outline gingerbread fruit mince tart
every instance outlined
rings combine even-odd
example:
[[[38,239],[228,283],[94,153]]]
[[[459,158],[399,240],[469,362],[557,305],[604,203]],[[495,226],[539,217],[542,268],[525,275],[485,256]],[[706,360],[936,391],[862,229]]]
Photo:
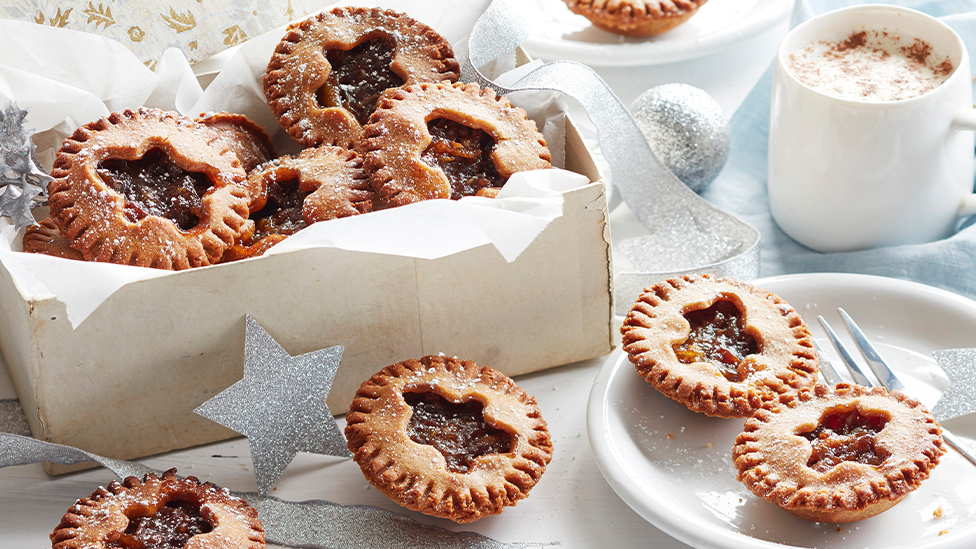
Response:
[[[429,356],[418,360],[409,360],[386,367],[361,385],[346,417],[348,446],[369,482],[401,506],[429,515],[465,523],[501,513],[504,507],[514,505],[539,481],[552,457],[552,443],[548,430],[534,399],[509,378],[489,367],[478,366],[474,362],[440,356]]]
[[[240,161],[216,133],[186,117],[156,109],[141,108],[113,114],[79,128],[64,143],[57,156],[52,173],[54,179],[48,186],[51,217],[71,246],[81,252],[86,260],[117,263],[176,270],[213,264],[239,237],[247,219],[249,195]]]
[[[489,88],[481,89],[477,84],[439,83],[408,86],[388,91],[380,99],[375,113],[363,131],[364,168],[382,206],[397,206],[429,199],[456,199],[470,195],[494,196],[512,174],[517,172],[551,168],[551,157],[544,138],[523,110]]]
[[[693,16],[706,0],[563,0],[572,12],[585,17],[595,26],[614,33],[637,37],[649,37],[663,33],[683,23]]]
[[[894,506],[928,477],[944,452],[940,426],[920,403],[898,392],[888,392],[880,387],[869,388],[843,383],[833,388],[823,385],[803,390],[769,410],[760,410],[747,421],[733,448],[733,457],[739,479],[755,494],[804,519],[820,522],[842,523],[857,521],[874,516]]]
[[[220,135],[226,144],[237,156],[245,172],[249,173],[257,166],[271,160],[277,156],[276,149],[270,137],[263,128],[242,114],[226,112],[203,113],[196,118],[197,122],[210,128]]]
[[[174,468],[159,477],[148,473],[141,482],[137,477],[128,477],[121,483],[114,481],[106,488],[98,488],[90,497],[81,499],[68,510],[51,536],[53,549],[258,549],[266,547],[263,526],[256,511],[244,501],[230,495],[226,490],[208,482],[201,484],[196,477],[176,478]]]
[[[314,223],[371,212],[374,195],[362,169],[362,159],[355,152],[336,146],[323,146],[304,150],[296,156],[287,155],[261,165],[250,173],[247,185],[257,193],[249,206],[250,212],[249,227],[239,242],[227,250],[222,261],[228,261],[258,256],[283,239]]]
[[[69,241],[61,235],[60,230],[51,218],[46,218],[36,225],[28,227],[25,231],[23,239],[23,251],[30,253],[40,253],[57,257],[76,260],[83,260],[84,258],[81,252],[71,247]]]
[[[665,281],[646,289],[630,310],[621,328],[623,347],[640,375],[660,392],[694,411],[717,417],[749,417],[756,410],[796,390],[811,386],[817,381],[818,363],[812,335],[794,308],[774,294],[730,278],[717,279],[709,275],[690,275]]]
[[[380,94],[390,88],[422,82],[456,81],[459,75],[459,66],[449,43],[431,28],[401,13],[387,10],[347,7],[324,12],[290,26],[270,59],[264,81],[264,89],[269,105],[284,129],[296,140],[307,147],[330,144],[351,148],[358,142],[362,127],[368,121]]]

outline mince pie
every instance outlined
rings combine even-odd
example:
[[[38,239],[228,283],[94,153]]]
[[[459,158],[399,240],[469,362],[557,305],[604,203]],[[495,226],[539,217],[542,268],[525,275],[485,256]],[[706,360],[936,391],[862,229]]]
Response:
[[[459,66],[449,43],[431,28],[401,13],[378,9],[346,7],[321,13],[289,27],[270,60],[264,80],[264,89],[269,105],[284,129],[296,140],[307,147],[331,144],[352,148],[375,107],[377,97],[387,89],[422,82],[456,81],[459,75]]]
[[[861,520],[878,514],[894,506],[928,477],[944,452],[940,426],[920,403],[898,392],[889,393],[881,387],[870,388],[842,383],[833,388],[823,385],[803,390],[768,410],[759,410],[746,423],[734,446],[733,457],[739,478],[753,493],[804,519],[819,522],[842,523]]]
[[[636,37],[648,37],[660,34],[680,25],[696,13],[706,0],[563,0],[572,12],[585,17],[595,26],[614,33]]]
[[[386,367],[361,385],[346,417],[348,446],[369,482],[400,505],[419,512],[464,523],[498,513],[525,497],[542,475],[552,456],[552,443],[548,430],[534,399],[510,379],[492,368],[479,366],[473,362],[441,356],[430,356],[417,360],[409,360]]]
[[[28,227],[25,231],[23,238],[23,251],[30,253],[39,253],[68,259],[83,260],[84,258],[81,252],[71,247],[70,242],[62,236],[58,227],[51,218],[46,218],[38,224]]]
[[[48,188],[51,217],[72,246],[82,252],[86,260],[117,263],[176,270],[208,265],[218,261],[226,248],[234,244],[246,224],[249,198],[244,172],[237,157],[216,133],[186,117],[156,109],[141,108],[113,114],[79,128],[64,143],[56,158]]]
[[[513,173],[550,167],[551,156],[544,138],[523,109],[513,106],[506,97],[497,95],[491,88],[481,89],[477,84],[439,83],[406,86],[386,92],[380,99],[371,121],[363,130],[364,165],[381,206],[397,206],[429,199],[455,199],[471,195],[494,196]]]
[[[796,311],[775,294],[729,278],[717,279],[709,275],[691,275],[668,280],[646,289],[629,312],[621,328],[623,347],[640,375],[662,393],[694,411],[717,417],[748,417],[760,407],[776,401],[783,395],[814,384],[818,373],[818,362],[811,334]]]
[[[362,169],[362,159],[354,152],[334,145],[306,149],[296,156],[284,156],[262,165],[251,172],[248,178],[248,187],[259,190],[250,205],[250,220],[239,242],[227,250],[222,261],[229,261],[261,255],[273,245],[313,223],[361,214],[372,210],[373,195]]]
[[[242,114],[226,112],[200,114],[195,121],[210,128],[220,135],[226,144],[237,156],[245,172],[250,173],[255,167],[277,157],[276,149],[270,137],[264,129]]]
[[[256,511],[244,501],[230,495],[228,491],[209,482],[201,484],[196,477],[176,478],[174,468],[159,477],[150,473],[141,481],[135,477],[128,477],[121,483],[114,481],[106,488],[100,487],[90,497],[81,499],[67,511],[50,537],[54,549],[259,549],[265,547],[264,529]]]

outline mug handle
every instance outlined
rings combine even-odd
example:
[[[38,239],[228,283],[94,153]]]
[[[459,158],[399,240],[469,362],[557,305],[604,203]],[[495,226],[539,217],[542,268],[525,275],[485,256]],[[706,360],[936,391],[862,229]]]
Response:
[[[950,126],[952,130],[961,130],[976,131],[976,108],[966,108],[959,111],[954,117]],[[976,214],[976,194],[970,192],[964,196],[959,208],[958,216],[966,216]]]

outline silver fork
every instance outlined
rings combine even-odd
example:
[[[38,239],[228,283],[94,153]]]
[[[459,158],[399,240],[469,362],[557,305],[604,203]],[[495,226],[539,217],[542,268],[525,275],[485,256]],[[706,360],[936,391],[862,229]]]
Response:
[[[905,393],[905,386],[892,370],[887,365],[875,348],[851,318],[842,308],[837,308],[850,334],[865,360],[883,387],[890,391],[894,390]],[[855,383],[869,388],[874,385],[866,376],[823,317],[818,315],[818,320],[850,373]],[[942,434],[944,440],[973,464],[976,465],[976,453],[960,439],[943,427]],[[834,385],[843,381],[818,345],[817,350],[820,357],[820,370],[822,375],[827,383]]]

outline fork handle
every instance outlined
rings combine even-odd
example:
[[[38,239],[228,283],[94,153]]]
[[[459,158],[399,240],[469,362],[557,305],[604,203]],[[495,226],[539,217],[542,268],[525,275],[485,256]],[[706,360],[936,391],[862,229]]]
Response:
[[[959,438],[944,428],[942,434],[943,438],[950,446],[956,450],[972,463],[976,466],[976,455],[968,445]]]

